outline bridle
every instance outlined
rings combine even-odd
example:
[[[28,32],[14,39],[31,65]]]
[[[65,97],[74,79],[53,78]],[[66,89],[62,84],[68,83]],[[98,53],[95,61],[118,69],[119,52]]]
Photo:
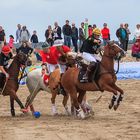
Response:
[[[114,47],[114,43],[111,44],[107,44],[110,46],[104,46],[107,47],[113,51],[113,54],[118,54],[118,52],[114,49],[113,45]],[[118,58],[117,59],[117,71],[116,69],[115,73],[116,75],[119,71],[120,66],[120,62],[121,56]],[[110,51],[108,55],[106,54],[102,54],[101,50],[102,51],[101,49],[100,51],[100,55],[103,56],[111,58],[117,57],[113,55],[111,53],[110,55]],[[119,47],[118,45],[117,47]],[[123,50],[122,49],[122,51],[123,51]]]

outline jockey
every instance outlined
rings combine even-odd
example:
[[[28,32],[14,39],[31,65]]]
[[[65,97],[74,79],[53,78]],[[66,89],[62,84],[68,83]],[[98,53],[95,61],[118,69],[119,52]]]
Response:
[[[96,28],[93,31],[93,32],[92,36],[87,38],[83,43],[81,50],[83,53],[83,59],[90,63],[87,68],[87,69],[86,73],[85,73],[80,81],[81,82],[92,82],[92,76],[94,75],[91,75],[92,73],[96,68],[97,64],[96,64],[98,59],[99,62],[100,60],[101,59],[97,56],[98,52],[97,52],[100,47],[101,43],[101,40],[99,38],[101,34],[101,33],[100,29]]]
[[[66,61],[67,53],[71,51],[69,47],[64,45],[63,46],[63,41],[61,40],[56,40],[54,43],[54,47],[56,48],[54,53],[56,60],[58,63],[58,64],[60,71],[60,75],[61,73],[60,78],[60,82],[62,77],[62,76],[66,70],[67,66],[66,68]],[[64,89],[62,85],[61,86],[61,81],[60,84],[59,90],[61,90],[59,92],[64,95],[66,94]]]
[[[67,53],[71,51],[69,47],[64,45],[63,46],[63,41],[61,40],[56,40],[54,43],[54,45],[55,49],[56,47],[55,52],[54,54],[59,66],[61,75],[66,71],[66,60],[65,59],[67,55]]]
[[[12,55],[11,50],[9,46],[3,46],[2,50],[0,54],[0,71],[6,75],[6,80],[8,80],[9,76],[9,74],[5,71],[7,70],[9,65],[8,64],[9,60],[12,59],[13,56]]]
[[[60,40],[56,40],[54,44],[54,46],[49,47],[49,45],[47,44],[42,45],[43,51],[40,52],[42,57],[43,64],[42,66],[42,70],[46,69],[45,68],[44,64],[47,64],[47,71],[50,75],[59,65],[61,75],[61,77],[64,72],[65,72],[66,68],[65,59],[67,51],[68,52],[70,52],[70,48],[66,46],[64,46],[62,41]],[[60,85],[61,87],[59,88],[63,90],[62,86]]]

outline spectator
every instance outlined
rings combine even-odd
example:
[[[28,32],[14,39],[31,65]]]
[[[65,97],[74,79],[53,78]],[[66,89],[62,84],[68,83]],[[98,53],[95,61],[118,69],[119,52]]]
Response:
[[[54,37],[53,39],[54,35],[51,25],[49,25],[47,30],[45,32],[46,42],[51,46],[52,46],[54,42]]]
[[[32,53],[33,51],[34,50],[30,47],[29,46],[27,42],[22,42],[22,45],[16,50],[17,52],[17,54],[21,52],[27,55]]]
[[[61,34],[61,27],[57,25],[59,24],[56,22],[55,21],[54,26],[55,26],[53,30],[54,34],[54,40],[60,39],[58,40],[62,39]]]
[[[81,49],[82,45],[86,38],[85,38],[84,25],[84,21],[83,23],[82,21],[81,26],[79,29],[79,51]]]
[[[30,34],[26,27],[27,26],[23,26],[21,31],[20,34],[20,41],[23,42],[29,42],[30,36]]]
[[[116,35],[118,38],[121,44],[121,48],[125,50],[126,51],[127,51],[126,44],[128,39],[126,38],[128,37],[127,32],[123,25],[124,24],[120,24],[120,28],[118,30],[117,28]]]
[[[129,36],[131,33],[128,27],[130,26],[126,23],[124,26],[127,32],[127,36],[126,45],[126,51],[127,51],[129,39]]]
[[[136,40],[136,41],[132,47],[132,56],[135,57],[136,57],[137,62],[140,58],[140,38],[139,36]]]
[[[86,40],[89,36],[88,27],[88,19],[86,18],[84,24],[84,28],[85,36]]]
[[[9,41],[8,46],[10,47],[11,51],[11,53],[14,53],[15,52],[14,39],[13,35],[10,35],[9,37]]]
[[[63,27],[64,41],[64,45],[67,45],[69,48],[71,45],[71,40],[72,30],[70,25],[69,24],[69,20],[66,20],[66,23]]]
[[[37,33],[34,29],[33,34],[31,37],[31,40],[30,40],[32,44],[32,48],[34,49],[34,53],[36,57],[37,61],[38,62],[42,60],[38,52],[39,52],[38,43],[38,38]]]
[[[93,28],[92,26],[93,30],[98,27],[95,25],[97,24],[93,24]]]
[[[93,29],[91,25],[88,25],[88,33],[89,37],[91,37],[93,32]]]
[[[32,35],[30,40],[32,44],[32,48],[34,49],[37,48],[38,44],[38,38],[37,33],[34,29],[33,34],[34,35]]]
[[[77,43],[78,39],[78,30],[75,26],[75,23],[72,23],[72,36],[71,34],[72,38],[72,41],[73,45],[75,48],[75,52],[78,52],[78,47]]]
[[[1,54],[1,50],[4,45],[5,43],[6,45],[6,40],[5,33],[1,25],[0,28],[0,52]]]
[[[103,26],[104,26],[102,30],[101,30],[103,41],[104,46],[106,46],[107,43],[110,39],[110,31],[108,27],[107,28],[107,23],[104,23]]]
[[[21,25],[19,23],[17,26],[18,29],[16,31],[16,42],[17,42],[21,43],[20,36],[21,32],[22,28],[21,30]]]
[[[138,38],[140,35],[140,24],[137,24],[136,27],[134,34],[134,43],[137,37]]]

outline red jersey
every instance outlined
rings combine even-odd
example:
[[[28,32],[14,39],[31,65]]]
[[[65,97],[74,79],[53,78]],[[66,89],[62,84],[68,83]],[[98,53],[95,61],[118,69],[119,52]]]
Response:
[[[93,29],[91,28],[92,29],[88,29],[88,33],[89,37],[91,37],[93,33]]]
[[[46,63],[53,64],[57,64],[59,57],[62,55],[60,51],[59,52],[55,46],[51,46],[53,47],[50,47],[50,51],[47,53],[43,52],[45,51],[40,51],[40,54],[42,58],[43,63],[48,62]],[[70,48],[66,46],[62,46],[63,52],[66,53],[70,51]]]
[[[54,54],[54,52],[56,48],[54,47],[50,47],[50,52],[46,53],[44,51],[40,51],[40,54],[42,58],[42,62],[45,63],[46,62],[50,64],[57,64],[56,58]]]
[[[54,53],[56,61],[58,62],[59,57],[62,56],[61,52],[59,50],[55,49]],[[64,53],[70,52],[71,51],[69,47],[68,46],[64,46],[63,44],[62,48]]]
[[[101,30],[102,36],[102,38],[105,39],[109,39],[109,36],[110,32],[108,28],[104,28]]]

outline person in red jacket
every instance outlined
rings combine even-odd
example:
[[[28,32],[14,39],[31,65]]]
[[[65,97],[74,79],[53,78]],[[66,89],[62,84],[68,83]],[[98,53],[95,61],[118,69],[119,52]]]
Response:
[[[59,66],[61,75],[62,77],[62,75],[65,71],[66,69],[66,65],[65,58],[67,54],[70,50],[71,49],[67,46],[63,45],[63,42],[61,40],[57,40],[54,42],[54,46],[51,46],[51,47],[47,44],[42,45],[43,51],[40,51],[40,56],[41,54],[43,64],[42,65],[42,75],[45,75],[47,72],[49,76],[56,68],[57,67]],[[45,84],[49,83],[48,82],[49,77],[47,75],[47,77],[45,76],[44,79],[45,77],[44,81],[46,81]],[[60,84],[60,91],[63,95],[64,91],[64,90],[62,86]]]
[[[132,56],[137,58],[136,59],[138,62],[140,58],[140,37],[139,37],[135,40],[137,41],[133,44],[132,49]]]
[[[68,46],[64,45],[63,46],[63,41],[61,40],[57,40],[54,42],[54,46],[52,46],[56,48],[54,52],[55,57],[58,63],[60,69],[60,73],[63,74],[64,73],[66,69],[65,58],[68,52],[72,51],[71,50]]]
[[[108,27],[107,28],[107,23],[104,23],[103,26],[104,26],[102,30],[101,31],[102,36],[103,40],[103,43],[105,47],[107,43],[110,39],[110,31]]]

